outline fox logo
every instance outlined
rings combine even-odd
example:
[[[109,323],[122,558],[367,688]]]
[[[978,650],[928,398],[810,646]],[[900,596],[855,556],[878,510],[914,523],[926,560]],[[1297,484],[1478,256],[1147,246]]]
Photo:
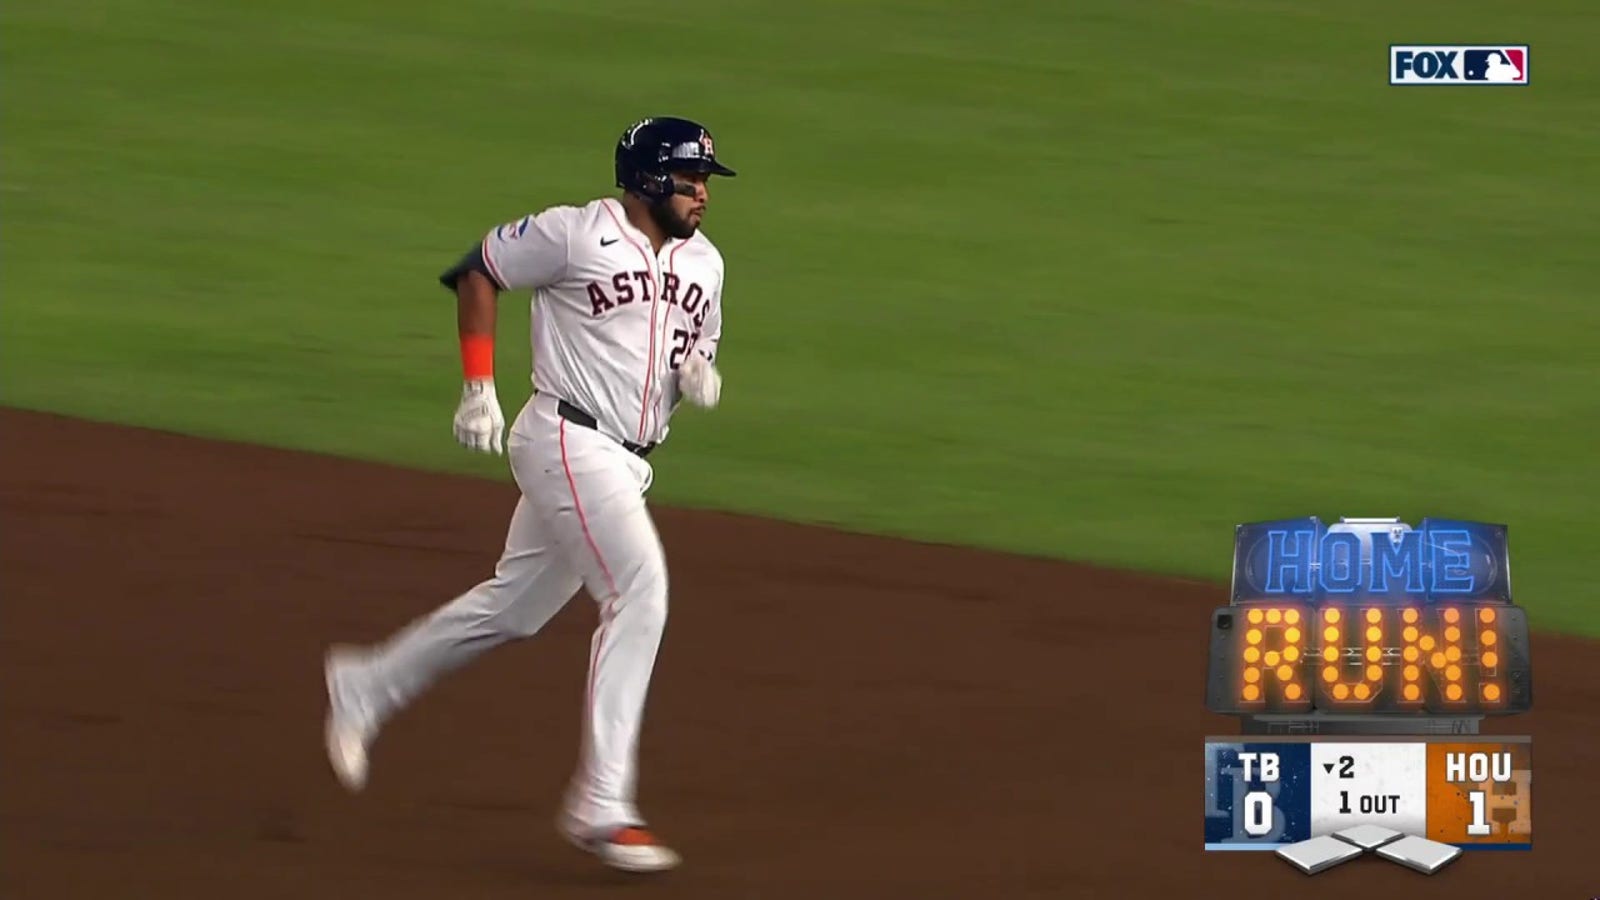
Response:
[[[1528,81],[1529,48],[1525,45],[1492,46],[1420,45],[1394,45],[1390,47],[1389,80],[1390,85],[1526,85]]]

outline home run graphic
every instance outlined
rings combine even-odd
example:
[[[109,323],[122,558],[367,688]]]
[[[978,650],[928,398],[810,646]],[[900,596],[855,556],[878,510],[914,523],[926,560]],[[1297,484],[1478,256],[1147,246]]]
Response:
[[[1369,854],[1432,875],[1472,849],[1532,850],[1532,740],[1527,737],[1479,737],[1483,717],[1514,715],[1532,708],[1532,676],[1526,615],[1512,603],[1506,526],[1467,521],[1424,519],[1415,528],[1394,518],[1343,518],[1334,525],[1310,517],[1237,526],[1230,604],[1213,611],[1206,691],[1208,709],[1240,719],[1242,736],[1207,736],[1204,746],[1204,846],[1207,851],[1269,850],[1309,875]]]

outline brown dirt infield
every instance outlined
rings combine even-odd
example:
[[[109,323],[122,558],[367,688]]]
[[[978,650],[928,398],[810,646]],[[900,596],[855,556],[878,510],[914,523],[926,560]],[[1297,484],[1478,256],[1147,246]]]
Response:
[[[370,790],[354,797],[338,789],[322,757],[322,651],[330,640],[372,640],[477,582],[493,565],[514,498],[512,486],[16,412],[3,413],[3,625],[3,892],[6,897],[454,898],[631,896],[716,898],[927,897],[1350,897],[1352,890],[1453,898],[1578,898],[1600,893],[1592,842],[1600,809],[1600,656],[1595,643],[1541,636],[1535,640],[1536,712],[1487,729],[1535,737],[1535,851],[1472,854],[1432,879],[1369,859],[1308,879],[1269,855],[1202,852],[1201,738],[1237,729],[1201,707],[1205,633],[1222,588],[723,515],[657,509],[673,576],[673,605],[643,738],[642,808],[687,857],[684,869],[646,881],[604,872],[552,832],[557,799],[572,762],[593,606],[581,595],[537,638],[509,646],[447,680],[391,725],[376,748]]]

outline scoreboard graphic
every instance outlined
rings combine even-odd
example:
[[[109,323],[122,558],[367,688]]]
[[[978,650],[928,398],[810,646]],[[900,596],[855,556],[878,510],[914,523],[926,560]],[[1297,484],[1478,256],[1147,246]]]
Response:
[[[1212,611],[1205,698],[1207,709],[1239,719],[1242,735],[1205,738],[1205,850],[1270,850],[1309,874],[1370,852],[1431,875],[1469,849],[1532,850],[1532,743],[1529,737],[1479,737],[1481,720],[1530,710],[1533,687],[1527,618],[1512,600],[1506,526],[1430,518],[1413,527],[1394,518],[1343,518],[1333,525],[1309,518],[1241,524],[1236,529],[1230,604]]]
[[[1375,825],[1466,849],[1531,850],[1533,842],[1532,781],[1532,742],[1527,737],[1431,737],[1419,740],[1282,738],[1259,742],[1213,736],[1205,741],[1205,846],[1207,850],[1273,850],[1361,825]]]

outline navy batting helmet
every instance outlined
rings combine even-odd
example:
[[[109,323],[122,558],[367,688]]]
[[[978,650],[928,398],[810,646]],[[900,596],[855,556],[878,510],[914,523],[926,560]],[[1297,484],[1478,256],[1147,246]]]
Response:
[[[673,117],[652,117],[634,123],[621,136],[615,149],[615,169],[617,186],[652,200],[661,200],[675,193],[672,172],[698,172],[732,177],[736,172],[717,161],[712,135],[704,126],[688,119]]]

